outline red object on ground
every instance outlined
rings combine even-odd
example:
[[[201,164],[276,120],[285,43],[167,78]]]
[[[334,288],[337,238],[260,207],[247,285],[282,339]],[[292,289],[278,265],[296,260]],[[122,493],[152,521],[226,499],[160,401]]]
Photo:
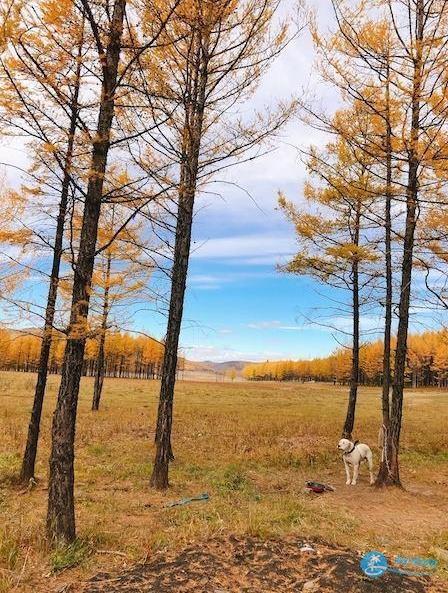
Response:
[[[306,484],[307,489],[315,493],[331,492],[335,491],[333,487],[326,484],[316,482],[312,481],[307,481]]]

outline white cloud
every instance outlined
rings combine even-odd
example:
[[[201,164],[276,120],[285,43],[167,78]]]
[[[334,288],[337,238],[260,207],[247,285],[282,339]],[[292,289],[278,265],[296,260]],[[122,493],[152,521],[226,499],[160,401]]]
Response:
[[[340,316],[322,316],[313,323],[312,319],[306,327],[311,328],[318,331],[334,333],[339,332],[348,336],[352,335],[353,319],[351,316]],[[377,333],[380,334],[384,328],[384,320],[382,316],[372,315],[361,315],[360,320],[360,330],[370,339],[374,337]]]
[[[263,321],[251,323],[247,324],[247,327],[253,329],[270,329],[277,328],[281,327],[281,322],[279,321],[273,320],[271,321]]]
[[[262,256],[241,258],[237,260],[229,260],[230,263],[238,265],[247,266],[268,266],[273,267],[280,266],[286,264],[291,257],[292,253],[286,254],[281,254]]]
[[[247,351],[239,350],[228,347],[219,347],[209,346],[204,344],[195,346],[182,346],[182,352],[189,360],[198,361],[202,361],[206,360],[214,362],[224,362],[233,360],[236,361],[240,360],[258,362],[268,360],[280,360],[286,358],[287,354],[277,351]]]
[[[287,325],[282,322],[275,320],[266,320],[249,323],[245,326],[251,329],[262,330],[299,331],[304,331],[339,332],[351,334],[353,321],[351,316],[323,316],[313,322],[311,319],[307,324]],[[362,332],[371,333],[379,332],[383,331],[384,321],[382,317],[371,315],[363,315],[360,320],[360,327]]]
[[[265,263],[267,257],[268,261],[294,254],[295,242],[293,232],[288,236],[284,234],[266,233],[243,235],[215,238],[207,240],[196,240],[193,245],[191,258],[196,259],[245,260],[253,263],[261,259],[260,263]]]
[[[189,283],[194,284],[215,284],[223,281],[223,278],[217,275],[203,274],[194,274],[189,277]]]
[[[209,290],[218,289],[223,285],[250,280],[256,278],[269,278],[274,274],[270,272],[242,271],[244,272],[239,272],[208,274],[191,274],[188,279],[188,284],[195,289],[204,290]]]
[[[195,288],[198,290],[210,290],[208,291],[219,290],[220,288],[221,287],[217,284],[209,283],[200,283],[195,286]]]

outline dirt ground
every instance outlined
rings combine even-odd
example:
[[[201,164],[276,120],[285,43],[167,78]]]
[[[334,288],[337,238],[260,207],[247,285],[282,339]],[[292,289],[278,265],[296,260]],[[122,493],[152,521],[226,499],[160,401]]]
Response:
[[[58,590],[67,593],[265,593],[284,592],[331,593],[441,593],[446,591],[442,583],[431,582],[429,577],[412,577],[389,573],[376,579],[367,578],[359,568],[360,556],[354,550],[339,549],[319,541],[307,542],[299,538],[287,538],[263,541],[255,538],[242,538],[231,537],[224,539],[213,539],[200,546],[189,546],[179,554],[161,555],[150,563],[137,565],[131,569],[120,573],[101,573],[80,586],[70,585]],[[306,542],[315,551],[300,551]]]
[[[181,550],[161,551],[129,567],[125,560],[120,568],[120,556],[114,569],[101,572],[83,582],[69,572],[53,576],[47,581],[36,582],[36,591],[57,593],[340,593],[447,593],[448,581],[443,571],[431,577],[413,577],[389,572],[376,579],[365,577],[359,564],[365,549],[345,548],[322,540],[293,535],[267,538],[253,537],[239,534],[216,537],[192,543]],[[392,567],[397,566],[390,555],[385,551],[392,540],[409,538],[409,552],[414,549],[411,533],[433,528],[446,529],[448,522],[447,508],[433,491],[426,489],[378,491],[369,486],[365,470],[357,487],[345,487],[343,476],[332,476],[336,492],[322,495],[308,494],[309,502],[318,511],[338,508],[340,512],[349,512],[360,520],[366,532],[380,523],[385,531],[382,541],[377,540],[379,550],[385,552]],[[190,505],[191,512],[198,512],[210,502],[201,502]],[[179,508],[164,509],[175,516]],[[310,546],[314,551],[302,551],[303,546]],[[397,521],[397,508],[400,508],[400,521]]]
[[[376,579],[366,577],[358,564],[365,550],[345,548],[317,539],[289,535],[267,539],[242,535],[237,536],[229,535],[190,544],[181,551],[158,552],[149,559],[133,566],[100,573],[82,583],[62,574],[52,581],[51,593],[287,593],[447,593],[448,583],[443,576],[423,577],[412,577],[389,572]],[[447,508],[429,488],[379,491],[369,486],[365,470],[356,488],[344,486],[344,477],[332,476],[336,489],[334,493],[319,495],[309,494],[309,503],[317,509],[337,509],[341,512],[349,511],[361,521],[366,531],[381,523],[384,530],[383,546],[390,544],[389,538],[409,538],[413,528],[418,532],[425,529],[446,528],[448,523]],[[193,503],[192,509],[198,509],[209,502]],[[301,551],[304,545],[310,546],[314,551]],[[397,508],[400,508],[400,521],[397,523]],[[414,548],[410,540],[409,550]],[[383,549],[378,540],[378,549]]]

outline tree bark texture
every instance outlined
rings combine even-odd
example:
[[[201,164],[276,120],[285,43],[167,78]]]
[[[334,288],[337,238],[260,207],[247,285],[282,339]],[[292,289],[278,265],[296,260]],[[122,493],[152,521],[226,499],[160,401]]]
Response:
[[[194,32],[195,37],[192,47],[194,71],[189,80],[190,87],[185,108],[185,118],[182,142],[182,152],[183,156],[181,164],[177,219],[169,313],[162,371],[161,385],[156,432],[156,452],[153,470],[150,482],[151,486],[158,489],[166,489],[169,485],[168,475],[169,463],[173,458],[171,438],[173,415],[173,403],[178,355],[179,338],[182,321],[185,290],[188,270],[194,202],[195,198],[204,113],[208,70],[208,57],[207,52],[208,40],[200,30]]]
[[[103,62],[103,77],[96,137],[93,142],[90,171],[84,209],[78,256],[74,274],[73,291],[69,331],[62,369],[61,382],[55,411],[53,416],[47,521],[47,531],[50,541],[66,543],[72,542],[76,538],[74,499],[74,447],[77,407],[80,381],[82,374],[91,283],[93,270],[104,179],[110,142],[110,134],[114,115],[116,86],[120,56],[126,0],[116,0],[114,4],[109,39]]]
[[[101,330],[99,342],[97,362],[95,372],[94,391],[92,403],[92,411],[98,411],[99,409],[103,386],[105,370],[105,346],[109,309],[109,298],[111,269],[111,253],[109,252],[107,256],[105,280],[104,298],[102,316]]]
[[[353,258],[351,275],[352,279],[352,302],[353,326],[352,361],[350,383],[349,398],[346,417],[341,437],[351,439],[354,427],[360,370],[359,365],[360,333],[359,270],[359,259],[357,255]],[[358,248],[360,237],[361,209],[360,202],[356,203],[355,220],[355,226],[353,236],[353,243]]]
[[[20,477],[22,482],[27,482],[34,477],[41,418],[47,380],[49,361],[52,343],[54,319],[58,292],[60,268],[63,251],[64,228],[66,218],[71,176],[71,171],[79,105],[78,106],[80,87],[81,65],[80,57],[82,50],[83,38],[81,38],[78,54],[78,61],[72,102],[71,106],[70,123],[60,199],[53,250],[53,257],[47,301],[41,347],[40,352],[37,381],[35,391],[25,450],[23,458]]]
[[[387,471],[383,472],[382,480],[377,480],[377,486],[392,485],[401,486],[399,468],[399,448],[402,419],[403,397],[406,365],[410,302],[413,262],[414,241],[419,190],[419,179],[418,174],[419,158],[420,115],[422,87],[422,51],[424,28],[424,5],[423,0],[416,0],[416,46],[414,60],[412,109],[411,118],[410,143],[408,151],[408,179],[406,197],[406,218],[403,251],[401,285],[399,308],[399,318],[392,390],[392,398],[390,414],[390,427],[386,442],[385,455],[388,461]]]

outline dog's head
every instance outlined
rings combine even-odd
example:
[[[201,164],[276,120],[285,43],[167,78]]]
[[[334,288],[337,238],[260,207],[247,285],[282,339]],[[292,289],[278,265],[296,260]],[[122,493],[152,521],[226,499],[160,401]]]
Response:
[[[351,441],[350,441],[347,439],[344,438],[340,440],[338,444],[338,449],[345,452],[351,449],[352,445]]]

